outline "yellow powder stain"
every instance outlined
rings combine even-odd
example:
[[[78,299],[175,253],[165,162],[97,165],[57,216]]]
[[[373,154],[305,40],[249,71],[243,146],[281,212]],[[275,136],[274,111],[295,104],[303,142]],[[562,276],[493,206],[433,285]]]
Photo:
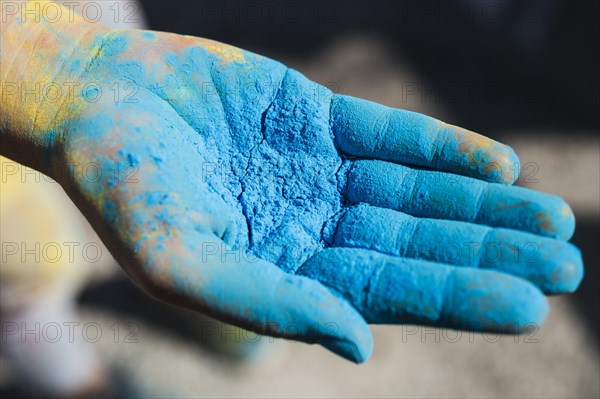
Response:
[[[479,168],[485,170],[486,174],[491,174],[496,171],[501,177],[503,181],[508,182],[513,180],[511,165],[508,165],[508,159],[503,156],[506,151],[502,146],[490,139],[482,135],[454,125],[443,124],[441,128],[450,133],[459,144],[458,149],[460,153],[464,154],[470,166]],[[488,165],[481,165],[481,160],[475,155],[479,151],[484,151],[491,160]]]
[[[214,44],[209,46],[208,45],[207,50],[222,59],[217,65],[224,66],[233,63],[238,63],[242,64],[246,62],[246,60],[242,50],[238,48],[226,45],[219,43]]]
[[[537,223],[537,227],[541,229],[542,230],[549,232],[554,232],[556,231],[554,225],[553,227],[552,218],[545,212],[539,212],[534,215],[534,218]]]
[[[57,33],[61,25],[45,22],[43,13],[38,17],[29,13],[21,24],[12,26],[9,34],[3,33],[3,47],[17,50],[0,58],[0,66],[2,82],[0,96],[3,118],[7,119],[15,129],[23,134],[33,134],[34,136],[48,132],[63,124],[83,109],[86,103],[74,85],[79,77],[62,72],[65,66],[62,61],[74,61],[74,59],[63,59],[76,44],[76,40],[66,41],[63,35]],[[44,1],[27,2],[28,9],[42,11],[48,2]],[[82,28],[81,33],[85,32],[84,25],[79,26],[80,18],[76,18],[75,22],[67,28],[75,30]],[[98,53],[98,49],[90,48],[90,59]],[[68,16],[68,10],[62,8],[63,14]]]
[[[492,144],[491,140],[486,137],[459,127],[451,126],[457,139],[460,141],[459,150],[464,153],[472,153],[479,150],[484,149],[488,149],[492,148]]]
[[[202,47],[210,53],[218,57],[221,60],[216,64],[221,67],[224,67],[231,63],[246,64],[248,63],[243,50],[236,47],[225,44],[207,39],[200,38],[196,38],[197,44]]]

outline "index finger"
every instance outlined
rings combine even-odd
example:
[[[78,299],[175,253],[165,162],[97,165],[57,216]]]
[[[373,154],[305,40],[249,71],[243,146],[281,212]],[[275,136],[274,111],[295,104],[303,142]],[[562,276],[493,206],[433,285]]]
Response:
[[[389,107],[362,99],[341,95],[335,95],[332,104],[332,127],[338,149],[349,156],[371,158],[425,167],[471,177],[492,182],[511,184],[516,180],[519,174],[519,160],[513,149],[508,146],[471,131],[442,122],[434,118],[418,113]]]

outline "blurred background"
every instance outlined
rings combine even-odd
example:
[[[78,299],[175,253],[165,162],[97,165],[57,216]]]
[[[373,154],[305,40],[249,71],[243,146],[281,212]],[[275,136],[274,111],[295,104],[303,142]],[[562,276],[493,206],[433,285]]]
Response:
[[[118,396],[203,397],[600,397],[600,280],[599,276],[600,214],[600,139],[598,118],[600,106],[600,3],[593,1],[386,1],[120,1],[102,1],[104,24],[123,28],[142,27],[215,39],[277,59],[337,92],[370,99],[390,106],[421,112],[486,135],[513,146],[521,158],[522,171],[518,184],[564,197],[573,207],[578,222],[573,242],[582,250],[587,275],[576,294],[550,298],[551,314],[542,329],[521,337],[474,334],[408,326],[374,326],[375,346],[373,357],[365,365],[355,366],[317,347],[260,337],[154,301],[132,285],[103,249],[100,261],[84,255],[80,265],[66,265],[71,295],[75,304],[55,317],[79,322],[86,335],[81,345],[91,351],[81,361],[89,371],[70,374],[70,380],[102,374],[104,379],[120,381]],[[82,243],[99,242],[75,208],[68,204],[54,183],[46,182],[57,197],[42,214],[76,226],[64,235]],[[20,198],[3,189],[2,238],[16,235],[14,226],[41,220],[30,213],[23,198],[31,197],[32,190],[46,190],[19,186]],[[2,395],[23,395],[19,382],[32,380],[19,364],[27,361],[28,351],[20,348],[18,356],[3,350],[0,384]],[[4,326],[21,328],[21,321],[34,317],[4,311],[3,335],[20,336]],[[1,294],[3,303],[18,302],[19,293]],[[47,364],[59,364],[64,350],[48,357]],[[2,289],[5,293],[8,279],[3,272]],[[69,303],[69,298],[46,303]],[[32,237],[23,227],[23,237]],[[115,7],[122,11],[116,19]]]

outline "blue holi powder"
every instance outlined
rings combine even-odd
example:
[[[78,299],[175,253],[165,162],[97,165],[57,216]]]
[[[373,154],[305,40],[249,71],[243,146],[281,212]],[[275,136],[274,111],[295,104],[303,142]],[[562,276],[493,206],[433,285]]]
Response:
[[[74,60],[69,69],[69,73],[73,74],[80,70],[81,66],[81,61],[79,60]]]
[[[376,159],[427,167],[467,175],[494,182],[511,183],[515,181],[518,175],[518,158],[511,148],[455,126],[448,125],[428,116],[414,112],[386,107],[376,103],[348,96],[339,95],[334,98],[332,115],[334,115],[333,128],[336,133],[336,142],[340,149],[347,154],[358,157],[373,158],[376,153]]]
[[[369,323],[402,323],[434,325],[475,330],[521,331],[532,323],[542,324],[548,312],[548,305],[543,294],[536,288],[524,280],[493,271],[481,271],[468,268],[455,268],[420,260],[404,259],[361,249],[346,249],[334,248],[319,253],[302,266],[301,271],[311,278],[315,278],[339,291],[358,309]]]
[[[139,163],[139,161],[137,157],[134,153],[128,153],[127,156],[127,161],[129,166],[137,166]]]
[[[96,102],[101,95],[101,88],[95,84],[92,85],[84,87],[84,90],[82,90],[82,95],[86,102],[92,102],[90,103]]]
[[[341,210],[343,200],[337,189],[337,175],[341,162],[330,131],[330,91],[310,81],[300,74],[279,64],[248,53],[248,57],[256,57],[253,71],[245,71],[246,66],[235,63],[221,66],[218,59],[204,49],[196,47],[181,54],[169,54],[164,58],[177,74],[167,74],[162,85],[150,85],[146,80],[147,73],[140,73],[141,64],[129,61],[115,65],[112,71],[142,86],[146,86],[159,97],[169,101],[169,105],[196,131],[182,133],[186,139],[179,146],[193,144],[204,159],[199,169],[212,165],[211,173],[203,174],[196,185],[207,184],[208,190],[217,193],[231,210],[225,217],[235,225],[228,230],[238,232],[227,240],[235,248],[246,248],[250,254],[275,263],[288,271],[293,271],[324,245],[321,232],[325,223]],[[146,150],[157,165],[172,152],[174,160],[178,158],[177,148],[171,147],[170,151],[151,147]],[[136,155],[141,158],[148,155],[136,150]],[[127,154],[127,162],[134,165],[131,156]],[[185,87],[201,87],[187,92]],[[208,209],[211,204],[200,207]]]
[[[203,47],[193,47],[175,54],[165,50],[164,63],[148,64],[126,60],[94,65],[90,70],[139,86],[135,104],[102,100],[96,115],[82,115],[80,125],[87,141],[96,142],[112,131],[123,131],[121,149],[109,154],[93,154],[107,170],[114,163],[140,167],[139,180],[147,189],[136,192],[113,178],[105,180],[116,196],[136,193],[127,200],[127,224],[122,239],[134,238],[136,248],[152,239],[161,242],[148,256],[148,274],[163,276],[159,265],[169,265],[171,292],[197,295],[198,306],[219,314],[236,314],[254,320],[287,320],[291,315],[277,313],[278,309],[300,309],[306,295],[327,297],[327,301],[311,311],[325,319],[342,313],[349,321],[325,346],[356,359],[365,359],[372,344],[363,321],[340,298],[348,299],[368,321],[389,323],[410,322],[483,330],[495,323],[542,321],[548,308],[541,292],[522,278],[528,279],[549,293],[573,290],[582,277],[581,265],[564,266],[578,255],[573,247],[515,230],[562,238],[570,236],[574,227],[572,215],[562,200],[523,189],[491,184],[458,175],[416,169],[389,162],[347,159],[337,151],[341,149],[364,158],[375,152],[394,162],[446,161],[493,180],[490,170],[478,170],[480,163],[513,161],[510,151],[497,160],[486,159],[487,154],[467,148],[468,157],[448,161],[435,138],[446,133],[422,134],[437,129],[430,118],[412,112],[389,117],[387,109],[374,116],[375,105],[347,97],[333,96],[329,90],[276,62],[243,51],[246,62],[228,62]],[[512,241],[536,243],[541,248],[537,265],[527,269],[524,262],[489,261],[475,248],[472,253],[439,253],[439,244],[446,240],[464,242],[465,237],[484,244]],[[238,262],[192,260],[197,267],[189,270],[177,266],[191,263],[184,255],[205,256],[203,245],[213,241],[260,258],[259,267],[247,267],[241,276]],[[94,198],[103,199],[102,217],[119,231],[119,208],[106,197],[102,183],[82,182],[82,188]],[[126,37],[103,42],[102,50],[107,57],[118,55],[128,46]],[[313,280],[283,275],[280,270],[318,280],[334,290],[340,302],[332,302]],[[413,217],[395,211],[426,218],[462,220],[503,229],[437,220],[416,222]],[[181,250],[169,252],[165,240],[177,232]],[[135,112],[145,115],[143,120],[131,122],[113,116]],[[370,142],[358,133],[366,129],[380,134]],[[349,119],[343,105],[362,108]],[[347,341],[360,342],[357,354],[352,354]],[[329,245],[356,247],[321,251]],[[494,268],[523,278],[508,276],[486,269]],[[306,315],[299,310],[292,314],[305,322]],[[364,212],[375,208],[366,204],[393,209]],[[464,266],[457,268],[432,263],[441,262]],[[351,124],[354,132],[339,135]],[[311,328],[300,323],[304,335]],[[272,281],[274,286],[264,287],[264,281]],[[506,259],[509,249],[500,248]],[[400,137],[395,131],[409,132]]]
[[[568,205],[559,197],[522,188],[488,183],[471,178],[434,171],[416,169],[381,161],[358,161],[350,168],[346,193],[352,203],[367,202],[376,206],[396,210],[420,217],[460,220],[496,227],[507,227],[566,240],[572,236],[574,229],[574,217]]]
[[[102,52],[102,57],[109,57],[117,55],[127,49],[128,45],[128,41],[126,37],[121,35],[111,35],[106,42],[100,42],[100,48]]]
[[[115,222],[117,218],[117,209],[113,201],[108,200],[104,202],[103,216],[106,221],[106,222],[110,224]]]
[[[583,276],[583,267],[579,250],[570,243],[515,230],[499,228],[494,229],[483,225],[437,219],[416,218],[406,214],[382,208],[360,205],[345,212],[335,230],[332,246],[366,248],[395,256],[432,261],[462,267],[493,269],[524,278],[537,286],[544,292],[549,294],[571,292],[577,288]]]

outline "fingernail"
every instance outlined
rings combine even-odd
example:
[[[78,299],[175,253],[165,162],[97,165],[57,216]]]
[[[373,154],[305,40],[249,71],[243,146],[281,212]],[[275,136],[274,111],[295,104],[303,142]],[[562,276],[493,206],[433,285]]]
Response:
[[[367,347],[358,345],[353,342],[332,339],[322,342],[321,345],[340,356],[355,363],[360,364],[366,361],[371,355],[372,349]]]

